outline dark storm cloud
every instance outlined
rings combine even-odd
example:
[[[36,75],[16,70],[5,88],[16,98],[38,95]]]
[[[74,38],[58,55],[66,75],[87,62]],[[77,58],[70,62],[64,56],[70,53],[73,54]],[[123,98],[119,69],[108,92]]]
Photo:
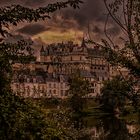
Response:
[[[29,6],[34,7],[45,6],[47,3],[47,1],[45,0],[26,0],[24,4],[25,6]],[[45,4],[45,5],[44,5],[44,4]]]
[[[98,26],[94,26],[92,30],[94,33],[103,33],[103,32]]]
[[[8,37],[8,38],[5,39],[6,42],[15,43],[20,40],[23,40],[24,38],[22,35],[18,34],[17,35],[13,35]]]
[[[73,18],[81,25],[86,25],[84,24],[88,21],[95,20],[102,20],[100,21],[104,20],[104,15],[103,17],[104,11],[104,7],[103,0],[83,0],[84,2],[84,4],[80,5],[80,9],[79,10],[75,10],[71,9],[71,8],[67,10],[62,10],[64,11],[63,13],[63,17],[66,18]],[[0,0],[0,5],[13,4],[21,4],[25,6],[29,6],[34,7],[44,6],[48,4],[48,3],[52,3],[57,1],[61,1],[59,0]]]
[[[120,32],[120,28],[118,28],[118,26],[114,24],[111,24],[111,27],[106,28],[107,33],[111,35],[118,35]],[[104,34],[104,29],[105,31],[104,26],[103,24],[101,29],[101,26],[99,26],[95,25],[92,30],[93,33],[100,34]]]
[[[35,35],[44,31],[49,30],[49,28],[47,28],[43,25],[39,24],[30,24],[28,25],[27,25],[22,28],[17,30],[19,33],[30,35]]]
[[[14,5],[18,4],[22,4],[22,6],[24,2],[21,0],[0,0],[0,6]]]
[[[112,35],[118,35],[120,32],[120,28],[117,27],[119,26],[114,26],[112,27],[107,29],[108,32]]]
[[[86,25],[90,22],[95,21],[104,21],[105,19],[105,10],[104,5],[102,0],[84,0],[84,3],[79,10],[72,10],[74,9],[65,10],[64,14],[63,12],[65,18],[74,18],[81,26],[85,26]]]
[[[80,9],[74,10],[72,8],[61,10],[60,11],[53,14],[54,15],[59,15],[59,13],[62,17],[62,19],[60,20],[56,19],[57,16],[53,16],[51,20],[50,21],[53,27],[53,25],[66,29],[68,28],[72,28],[74,29],[76,28],[80,30],[85,30],[83,29],[87,28],[88,24],[92,24],[93,30],[96,34],[100,34],[103,33],[103,27],[98,27],[98,23],[99,24],[103,26],[106,18],[105,12],[106,13],[105,7],[103,1],[104,0],[83,0],[84,2],[84,4],[80,5]],[[22,5],[31,7],[36,8],[41,6],[45,6],[49,3],[52,3],[58,1],[63,1],[61,0],[0,0],[0,5],[9,4],[22,4]],[[26,26],[21,29],[17,30],[20,32],[30,35],[38,34],[39,33],[46,30],[45,26],[48,24],[46,24],[43,26],[31,24],[31,25]],[[115,26],[109,31],[114,35],[119,34],[119,31],[117,27]],[[77,21],[75,22],[71,22],[72,20]],[[109,22],[112,24],[114,23]]]
[[[44,4],[47,0],[0,0],[0,5],[4,6],[14,4],[20,4],[25,6],[29,6],[33,7],[34,6],[39,6]]]

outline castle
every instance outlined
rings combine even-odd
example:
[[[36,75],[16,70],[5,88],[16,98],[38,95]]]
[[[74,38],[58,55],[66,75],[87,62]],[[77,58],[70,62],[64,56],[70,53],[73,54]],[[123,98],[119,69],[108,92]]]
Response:
[[[66,43],[61,42],[63,43],[52,44],[44,46],[41,47],[39,58],[39,61],[34,61],[24,65],[19,63],[13,66],[15,71],[15,76],[14,74],[12,85],[11,85],[16,94],[26,97],[38,98],[45,97],[50,98],[54,97],[59,98],[66,98],[68,95],[69,84],[68,83],[68,77],[78,69],[79,70],[82,77],[87,80],[91,83],[92,87],[91,93],[89,93],[88,97],[94,97],[100,94],[100,91],[104,81],[109,79],[117,75],[118,73],[117,69],[116,68],[111,66],[104,58],[104,54],[101,47],[96,46],[92,47],[88,47],[85,42],[84,37],[81,44],[82,45],[74,44],[74,43],[70,41]]]

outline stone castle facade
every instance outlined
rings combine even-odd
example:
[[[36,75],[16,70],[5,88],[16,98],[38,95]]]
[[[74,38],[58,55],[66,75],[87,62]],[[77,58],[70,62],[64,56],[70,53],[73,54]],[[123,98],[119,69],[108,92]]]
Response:
[[[13,79],[12,87],[16,94],[26,97],[31,97],[35,98],[46,97],[66,98],[68,95],[69,84],[68,83],[68,78],[71,74],[76,72],[76,70],[79,70],[82,77],[87,80],[91,83],[92,87],[91,93],[89,93],[89,97],[94,97],[100,94],[100,90],[104,81],[109,79],[118,74],[118,72],[116,68],[111,66],[104,58],[104,55],[102,49],[96,46],[92,47],[88,47],[86,44],[84,38],[80,46],[71,42],[64,43],[52,44],[46,46],[42,46],[41,50],[40,51],[39,61],[36,61],[26,64],[27,65],[17,64],[14,67],[16,73]],[[19,79],[21,80],[16,80]]]

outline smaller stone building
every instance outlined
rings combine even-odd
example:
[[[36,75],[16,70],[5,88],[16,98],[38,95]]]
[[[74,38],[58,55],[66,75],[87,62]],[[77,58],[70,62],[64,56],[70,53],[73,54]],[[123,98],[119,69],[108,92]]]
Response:
[[[15,74],[15,75],[12,82],[11,87],[17,96],[18,95],[27,98],[27,97],[36,98],[61,98],[63,99],[68,97],[69,84],[68,81],[69,77],[65,75],[57,75],[49,74],[45,72],[41,74],[41,73],[39,74],[32,72],[32,75],[31,73],[27,74]],[[94,78],[91,74],[84,71],[80,74],[84,77],[84,79],[89,81],[91,85],[91,90],[87,97],[91,98],[96,96],[96,95],[100,93],[100,83],[97,83]]]

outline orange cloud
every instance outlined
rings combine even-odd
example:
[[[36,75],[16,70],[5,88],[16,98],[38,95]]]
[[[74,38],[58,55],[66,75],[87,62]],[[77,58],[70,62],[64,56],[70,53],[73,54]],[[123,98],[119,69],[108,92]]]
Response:
[[[42,33],[32,36],[32,39],[35,40],[38,38],[41,38],[42,41],[47,44],[59,42],[63,42],[72,41],[70,40],[74,41],[74,42],[79,44],[81,41],[83,36],[83,32],[79,30],[69,29],[66,30],[58,28],[54,28],[51,30],[42,32]]]

